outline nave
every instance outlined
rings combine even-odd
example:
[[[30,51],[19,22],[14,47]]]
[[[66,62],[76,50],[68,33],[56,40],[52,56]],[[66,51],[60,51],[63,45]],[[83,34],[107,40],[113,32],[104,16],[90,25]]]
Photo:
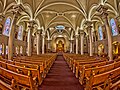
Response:
[[[0,61],[0,90],[66,90],[64,89],[69,90],[120,90],[120,58],[113,60],[115,61],[110,61],[105,57],[100,57],[95,55],[91,57],[92,56],[84,55],[80,55],[64,53],[48,53],[50,54],[38,55],[32,55],[31,57],[25,56],[18,56],[13,58],[15,59],[11,60],[9,60],[3,59],[1,56]]]
[[[85,90],[82,88],[84,87],[80,85],[79,80],[75,78],[75,76],[70,69],[65,61],[63,56],[62,54],[58,54],[58,55],[54,63],[53,62],[53,66],[52,66],[50,71],[49,72],[47,76],[41,85],[39,89],[40,90]]]
[[[75,87],[75,89],[82,89],[82,87],[86,90],[120,90],[120,0],[0,0],[0,90],[32,90],[45,89],[62,88],[62,89],[66,88]],[[55,84],[63,84],[65,81],[62,83],[58,81],[60,83],[53,83],[55,82],[50,80],[54,78],[56,81],[56,78],[63,78],[66,82],[64,87]],[[63,57],[56,53],[62,52]],[[67,73],[72,76],[69,80],[69,75],[67,78]],[[72,84],[69,87],[66,84]],[[57,76],[53,75],[57,73]],[[63,69],[66,71],[64,73]]]

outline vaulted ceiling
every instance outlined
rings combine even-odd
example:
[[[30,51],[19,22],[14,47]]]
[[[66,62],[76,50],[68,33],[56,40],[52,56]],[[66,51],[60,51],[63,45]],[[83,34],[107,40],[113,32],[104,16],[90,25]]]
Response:
[[[4,7],[2,8],[0,8],[0,14],[4,14],[8,12],[9,13],[12,8],[13,5],[16,4],[22,4],[25,9],[22,13],[20,21],[30,20],[34,20],[37,22],[38,28],[44,27],[44,31],[45,30],[52,36],[55,31],[56,34],[56,31],[54,27],[58,26],[56,25],[61,25],[65,26],[66,31],[63,33],[67,33],[67,35],[71,36],[71,33],[74,32],[76,33],[77,28],[84,29],[84,22],[87,20],[99,21],[102,22],[101,19],[101,18],[96,11],[96,7],[97,8],[99,4],[104,4],[109,7],[109,11],[111,14],[112,12],[114,16],[119,16],[120,14],[120,0],[0,0],[0,7]]]

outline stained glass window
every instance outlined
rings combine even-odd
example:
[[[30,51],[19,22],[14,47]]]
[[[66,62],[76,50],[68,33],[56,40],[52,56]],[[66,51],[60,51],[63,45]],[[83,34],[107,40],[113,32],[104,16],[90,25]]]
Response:
[[[61,34],[62,32],[65,28],[63,25],[59,25],[55,27],[57,31]]]
[[[23,25],[19,26],[18,37],[16,37],[20,40],[22,40],[22,38],[23,26],[21,26]]]
[[[2,53],[2,45],[0,45],[0,56]]]
[[[103,39],[103,35],[102,28],[100,25],[98,29],[99,35],[99,40],[102,40]]]
[[[114,36],[118,35],[118,31],[115,20],[113,18],[110,20],[110,24],[112,31],[112,35]]]
[[[4,28],[3,35],[9,36],[10,32],[11,19],[8,17],[5,22]]]

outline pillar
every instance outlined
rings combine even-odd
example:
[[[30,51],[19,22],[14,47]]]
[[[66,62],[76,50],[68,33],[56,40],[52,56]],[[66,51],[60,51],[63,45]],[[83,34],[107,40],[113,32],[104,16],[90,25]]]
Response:
[[[10,26],[11,29],[8,42],[8,60],[11,60],[13,58],[14,48],[15,50],[14,45],[14,35],[16,26],[16,22],[18,17],[18,15],[21,15],[19,13],[21,9],[21,6],[20,5],[16,5],[12,8],[14,9],[13,14],[12,22],[11,23],[11,28]]]
[[[109,60],[113,60],[113,56],[112,45],[112,35],[110,27],[108,21],[108,17],[106,16],[108,16],[107,12],[108,8],[106,6],[102,5],[100,5],[97,9],[97,10],[100,14],[102,17],[103,21],[104,21],[107,33],[108,41],[108,52]]]
[[[25,32],[24,42],[25,42],[25,44],[23,48],[23,55],[25,55],[26,56],[27,55],[27,49],[29,49],[27,47],[28,42],[27,41],[28,32]],[[27,48],[27,49],[26,48]]]
[[[80,37],[81,41],[81,55],[85,54],[84,53],[84,31],[82,30],[80,31],[80,35],[81,39]]]
[[[28,39],[27,37],[28,41],[27,39],[28,43],[28,56],[31,56],[32,54],[32,34],[33,30],[34,26],[33,28],[34,22],[35,21],[29,21],[28,24],[29,22],[28,29]]]
[[[47,41],[47,48],[50,52],[51,48],[50,44],[51,40],[49,38]]]
[[[93,49],[92,36],[91,32],[92,30],[92,25],[91,27],[92,22],[91,21],[87,21],[86,23],[88,32],[89,38],[89,43],[90,41],[89,46],[90,56],[93,56]]]
[[[30,56],[32,55],[31,52],[32,54],[31,49],[32,49],[31,40],[32,35],[30,34],[32,33],[30,29],[28,31],[28,56]]]
[[[50,40],[47,40],[47,49],[50,50]]]
[[[45,52],[45,34],[42,34],[42,54],[46,53]]]
[[[70,42],[70,53],[74,52],[73,51],[73,40],[69,40]]]
[[[4,19],[5,19],[4,15],[0,15],[0,25],[2,25],[2,27],[0,27],[0,34],[2,34],[2,32],[4,24]]]
[[[40,31],[37,31],[37,55],[40,55]]]
[[[74,40],[72,40],[72,52],[73,54],[75,52],[74,48],[75,50],[74,44],[75,46]]]
[[[75,35],[76,45],[76,54],[78,54],[78,39],[79,35]]]

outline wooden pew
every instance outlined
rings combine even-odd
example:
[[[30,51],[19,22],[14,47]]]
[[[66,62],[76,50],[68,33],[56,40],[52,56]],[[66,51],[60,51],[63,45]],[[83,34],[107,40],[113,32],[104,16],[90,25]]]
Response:
[[[90,77],[91,73],[93,73],[96,75],[102,73],[112,70],[116,68],[120,67],[120,61],[118,62],[116,62],[109,64],[101,66],[97,67],[99,66],[91,68],[89,68],[86,69],[84,66],[83,69],[80,73],[79,80],[82,85],[85,84],[85,80],[86,78],[84,77]],[[118,66],[118,64],[119,64],[119,65]],[[117,66],[116,67],[116,65],[117,65]],[[92,72],[92,71],[93,71],[94,72]]]
[[[79,67],[80,65],[91,64],[100,63],[105,61],[107,60],[102,59],[104,60],[92,60],[86,61],[88,60],[84,61],[81,61],[77,60],[79,61],[74,61],[73,66],[73,73],[75,73],[76,69],[76,67]]]
[[[0,90],[14,90],[10,87],[12,86],[6,83],[1,80],[0,81]]]
[[[85,69],[97,67],[109,64],[113,63],[115,61],[102,61],[104,62],[99,62],[88,64],[90,63],[82,65],[77,64],[76,67],[76,73],[75,74],[77,79],[79,76],[81,71],[81,74],[83,70],[84,71],[83,69]]]
[[[73,69],[73,74],[74,72],[76,76],[78,79],[79,69],[80,67],[81,69],[81,65],[90,64],[100,63],[104,61],[106,61],[106,59],[101,58],[103,59],[94,57],[87,56],[87,60],[86,61],[86,57],[81,56],[83,57],[79,56],[77,58],[75,57],[72,58],[66,55],[64,55],[65,59],[67,59],[67,63],[68,63],[71,69],[72,71]],[[89,59],[89,57],[90,57],[90,58]]]
[[[29,90],[38,90],[38,86],[36,78],[32,78],[31,71],[29,71],[29,75],[28,76],[26,75],[19,74],[15,72],[5,69],[1,67],[0,68],[0,75],[1,81],[2,79],[5,83],[9,83],[12,89],[15,90],[19,90],[23,88],[25,89],[25,88]]]
[[[25,63],[21,62],[19,62],[8,60],[3,59],[5,60],[1,60],[10,64],[7,65],[7,67],[8,69],[14,71],[18,70],[18,72],[21,71],[19,72],[23,72],[23,74],[27,74],[27,70],[32,70],[32,72],[33,74],[31,75],[35,76],[39,76],[38,79],[40,85],[41,83],[42,80],[44,80],[42,79],[46,77],[46,75],[50,69],[50,68],[52,65],[52,64],[56,57],[56,55],[51,56],[53,57],[49,57],[49,60],[46,60],[42,61],[42,64],[40,60],[40,63],[36,62],[35,63],[33,61],[29,61],[27,63],[23,62]],[[38,67],[39,65],[40,70],[39,72]],[[31,62],[32,62],[34,63],[32,64]],[[14,65],[9,65],[12,64]],[[29,58],[31,58],[30,56]],[[44,62],[44,66],[43,64]],[[18,68],[20,69],[17,69]]]
[[[113,90],[113,88],[117,87],[120,83],[120,67],[117,68],[112,70],[111,70],[107,72],[95,75],[94,74],[93,72],[92,75],[90,77],[86,77],[86,83],[85,90],[94,90],[92,89],[99,90],[111,90],[112,89]],[[118,81],[113,81],[116,79]],[[114,84],[114,87],[113,86]]]
[[[47,67],[51,65],[52,65],[53,61],[55,60],[56,56],[54,54],[54,56],[49,58],[49,60],[45,60],[43,59],[36,62],[35,60],[30,61],[32,60],[28,61],[24,61],[26,60],[21,61],[13,60],[15,61],[8,60],[4,60],[5,61],[8,63],[14,64],[18,66],[26,67],[31,68],[35,68],[36,70],[37,65],[39,65],[41,69],[42,72],[43,70],[43,69]],[[50,65],[50,63],[51,63],[51,64]],[[51,67],[49,67],[49,68],[50,68]],[[2,60],[2,61],[3,61],[3,60]],[[47,65],[48,65],[48,66],[47,66]]]
[[[1,61],[11,64],[23,67],[31,68],[36,69],[37,67],[37,65],[33,64],[26,63],[18,62],[10,60],[4,59],[0,59],[0,61]]]
[[[78,56],[77,58],[75,54],[75,58],[74,56],[70,57],[72,56],[68,54],[68,57],[65,53],[64,56],[68,64],[71,69],[71,71],[72,69],[74,74],[76,70],[75,70],[77,65],[78,67],[80,63],[81,66],[81,64],[85,64],[92,63],[90,64],[95,63],[96,63],[104,61],[106,61],[105,57],[103,60],[103,58],[99,58],[87,56],[83,56],[77,55]]]
[[[0,61],[0,66],[8,70],[19,73],[24,75],[28,75],[28,71],[31,71],[33,79],[35,76],[38,80],[39,86],[41,84],[43,79],[42,76],[42,74],[44,73],[40,72],[40,66],[37,67],[37,69],[27,68],[19,66],[18,66],[11,64],[10,64]]]

